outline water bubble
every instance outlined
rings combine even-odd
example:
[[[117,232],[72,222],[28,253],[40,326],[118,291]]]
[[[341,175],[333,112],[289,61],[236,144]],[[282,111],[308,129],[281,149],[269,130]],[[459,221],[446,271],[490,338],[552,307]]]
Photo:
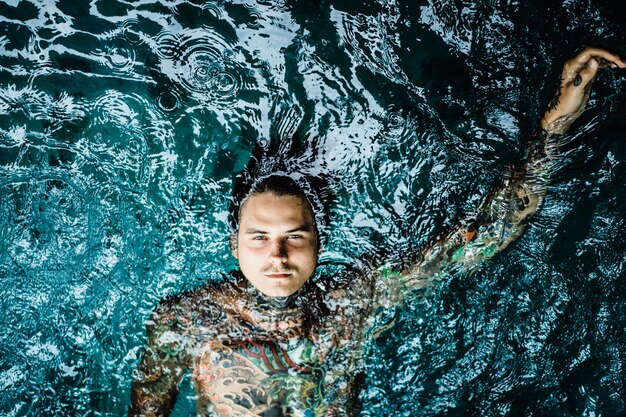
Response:
[[[259,137],[257,140],[258,146],[265,149],[266,148],[269,146],[270,142],[269,138],[265,137]]]
[[[388,122],[391,127],[397,127],[402,125],[404,121],[404,119],[400,113],[398,112],[390,112],[387,117]]]
[[[234,89],[235,89],[237,85],[235,77],[229,73],[221,73],[214,78],[214,84],[219,92],[223,95],[231,94]]]
[[[251,13],[250,16],[250,20],[251,21],[247,22],[247,26],[254,29],[258,28],[261,26],[260,21],[261,19],[260,14],[256,13]]]

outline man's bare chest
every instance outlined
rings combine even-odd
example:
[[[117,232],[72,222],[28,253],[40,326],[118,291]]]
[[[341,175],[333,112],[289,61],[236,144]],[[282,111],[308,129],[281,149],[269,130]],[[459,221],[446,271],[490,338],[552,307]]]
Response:
[[[213,341],[206,343],[198,354],[191,369],[195,379],[199,409],[212,409],[216,414],[229,416],[288,415],[300,415],[306,410],[314,410],[321,397],[321,388],[322,372],[318,355],[313,342],[305,338],[294,338],[283,342],[249,339],[241,339]]]

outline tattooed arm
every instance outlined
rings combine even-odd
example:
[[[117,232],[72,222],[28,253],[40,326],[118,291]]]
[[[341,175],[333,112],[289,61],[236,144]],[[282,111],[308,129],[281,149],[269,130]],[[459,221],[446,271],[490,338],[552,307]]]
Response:
[[[185,339],[176,328],[176,317],[165,304],[156,309],[151,318],[147,323],[147,331],[148,341],[134,379],[131,389],[131,404],[129,412],[129,416],[151,417],[156,416],[166,416],[170,414],[176,401],[178,390],[178,385],[185,373],[186,363],[182,358],[185,352]]]
[[[555,95],[549,104],[546,112],[541,121],[541,128],[552,134],[564,134],[583,111],[589,98],[592,82],[601,67],[626,68],[626,62],[616,55],[602,49],[594,48],[587,48],[579,54],[565,63],[561,76],[561,83]]]
[[[380,293],[383,299],[381,305],[399,304],[406,295],[407,290],[425,288],[443,274],[458,270],[472,270],[482,260],[489,258],[506,247],[522,234],[528,221],[540,205],[545,194],[552,161],[558,157],[558,137],[566,132],[583,110],[589,97],[591,84],[599,68],[605,66],[626,68],[626,63],[615,55],[600,49],[588,48],[565,63],[559,87],[540,123],[541,129],[528,141],[524,164],[508,169],[500,185],[496,187],[475,215],[465,220],[462,224],[446,232],[423,250],[415,261],[409,262],[410,266],[401,272],[382,271],[383,283]]]

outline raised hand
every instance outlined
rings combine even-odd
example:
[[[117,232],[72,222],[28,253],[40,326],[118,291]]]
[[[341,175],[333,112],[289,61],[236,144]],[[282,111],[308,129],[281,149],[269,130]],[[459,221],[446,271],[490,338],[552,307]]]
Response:
[[[600,68],[606,67],[621,68],[626,68],[626,62],[616,55],[600,48],[587,48],[565,63],[561,76],[561,83],[556,93],[550,102],[548,108],[541,121],[541,127],[549,133],[564,134],[583,111],[589,97],[592,83]]]

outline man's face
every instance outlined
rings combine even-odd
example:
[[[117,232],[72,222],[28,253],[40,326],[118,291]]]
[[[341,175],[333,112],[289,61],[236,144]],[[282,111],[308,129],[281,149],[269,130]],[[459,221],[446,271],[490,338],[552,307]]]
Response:
[[[299,196],[278,196],[272,193],[263,193],[250,196],[241,208],[239,228],[237,235],[237,241],[233,248],[233,254],[238,260],[243,275],[261,292],[271,297],[286,297],[298,291],[313,273],[317,262],[317,237],[312,212],[309,203]]]

